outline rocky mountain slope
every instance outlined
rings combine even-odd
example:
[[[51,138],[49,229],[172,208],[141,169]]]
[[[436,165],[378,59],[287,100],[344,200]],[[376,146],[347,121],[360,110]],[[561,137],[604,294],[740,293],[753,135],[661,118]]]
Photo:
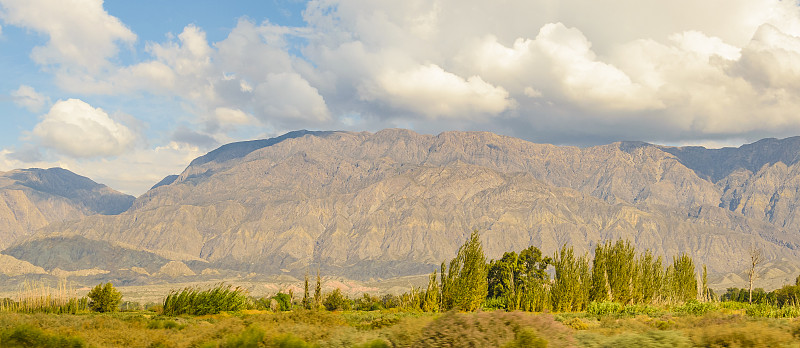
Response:
[[[197,274],[205,267],[266,274],[289,273],[297,275],[320,266],[324,273],[362,279],[426,273],[451,256],[473,228],[480,231],[489,258],[534,244],[550,254],[563,244],[574,245],[579,252],[589,252],[597,242],[623,238],[668,257],[684,251],[714,272],[724,273],[744,266],[746,250],[753,246],[763,249],[768,259],[797,263],[800,243],[799,177],[797,139],[768,139],[736,149],[673,148],[637,142],[623,142],[589,148],[561,147],[479,132],[447,132],[434,136],[417,134],[407,130],[386,130],[374,133],[296,131],[277,138],[229,144],[193,161],[179,176],[166,178],[135,201],[130,209],[118,215],[99,215],[47,225],[31,241],[69,235],[118,244],[166,258],[148,266],[151,270],[168,259],[188,262]],[[53,261],[26,256],[22,245],[2,252],[46,269]]]
[[[134,201],[134,197],[120,193],[104,185],[96,183],[89,179],[60,168],[49,169],[23,169],[0,173],[0,249],[4,249],[22,238],[51,223],[79,219],[85,216],[97,214],[118,214],[128,209]]]

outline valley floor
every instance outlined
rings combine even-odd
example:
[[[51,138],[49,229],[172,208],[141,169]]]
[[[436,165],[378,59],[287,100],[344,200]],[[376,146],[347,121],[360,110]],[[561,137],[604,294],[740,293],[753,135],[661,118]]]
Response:
[[[203,316],[168,317],[147,311],[107,313],[89,313],[72,315],[0,313],[0,346],[9,347],[263,347],[616,347],[800,347],[800,319],[757,318],[747,315],[744,309],[720,309],[700,315],[671,313],[667,311],[648,314],[599,316],[582,313],[539,314],[497,311],[436,314],[388,310],[335,312],[300,310],[286,312],[250,311]]]

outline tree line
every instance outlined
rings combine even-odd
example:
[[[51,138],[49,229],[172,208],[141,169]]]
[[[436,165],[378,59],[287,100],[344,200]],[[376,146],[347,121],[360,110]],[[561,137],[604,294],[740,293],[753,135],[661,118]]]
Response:
[[[551,256],[545,256],[538,248],[531,246],[519,252],[512,251],[506,252],[497,260],[486,261],[477,230],[473,232],[449,264],[442,263],[438,275],[436,271],[432,272],[420,309],[427,311],[459,309],[471,312],[483,306],[525,311],[584,311],[591,302],[610,301],[625,304],[646,304],[679,303],[699,298],[710,300],[715,295],[707,288],[705,267],[703,267],[703,285],[699,294],[695,265],[691,257],[685,254],[676,255],[668,265],[660,257],[647,250],[638,254],[629,241],[604,242],[597,245],[593,257],[588,254],[576,255],[572,247],[564,246]]]

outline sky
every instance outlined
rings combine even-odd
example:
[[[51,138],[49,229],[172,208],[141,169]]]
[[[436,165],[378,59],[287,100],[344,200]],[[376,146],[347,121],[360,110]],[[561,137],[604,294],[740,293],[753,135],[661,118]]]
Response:
[[[450,130],[489,131],[535,142],[587,146],[631,139],[670,145],[736,146],[763,138],[800,135],[800,9],[797,0],[495,0],[310,0],[217,1],[201,0],[0,0],[0,169],[62,167],[129,194],[140,195],[165,176],[180,173],[192,159],[228,142],[272,137],[296,129],[374,131],[386,128],[407,128],[428,135]]]

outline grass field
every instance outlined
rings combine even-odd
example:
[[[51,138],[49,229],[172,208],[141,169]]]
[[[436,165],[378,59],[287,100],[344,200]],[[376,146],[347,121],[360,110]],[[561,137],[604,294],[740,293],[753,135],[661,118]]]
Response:
[[[792,318],[762,318],[748,315],[746,306],[735,308],[718,307],[701,315],[652,309],[648,314],[617,314],[561,313],[551,314],[492,311],[469,313],[448,312],[443,314],[408,312],[396,310],[335,312],[303,310],[277,312],[248,310],[204,316],[166,316],[147,311],[65,314],[0,312],[0,346],[9,347],[331,347],[605,347],[800,347],[800,320]]]

